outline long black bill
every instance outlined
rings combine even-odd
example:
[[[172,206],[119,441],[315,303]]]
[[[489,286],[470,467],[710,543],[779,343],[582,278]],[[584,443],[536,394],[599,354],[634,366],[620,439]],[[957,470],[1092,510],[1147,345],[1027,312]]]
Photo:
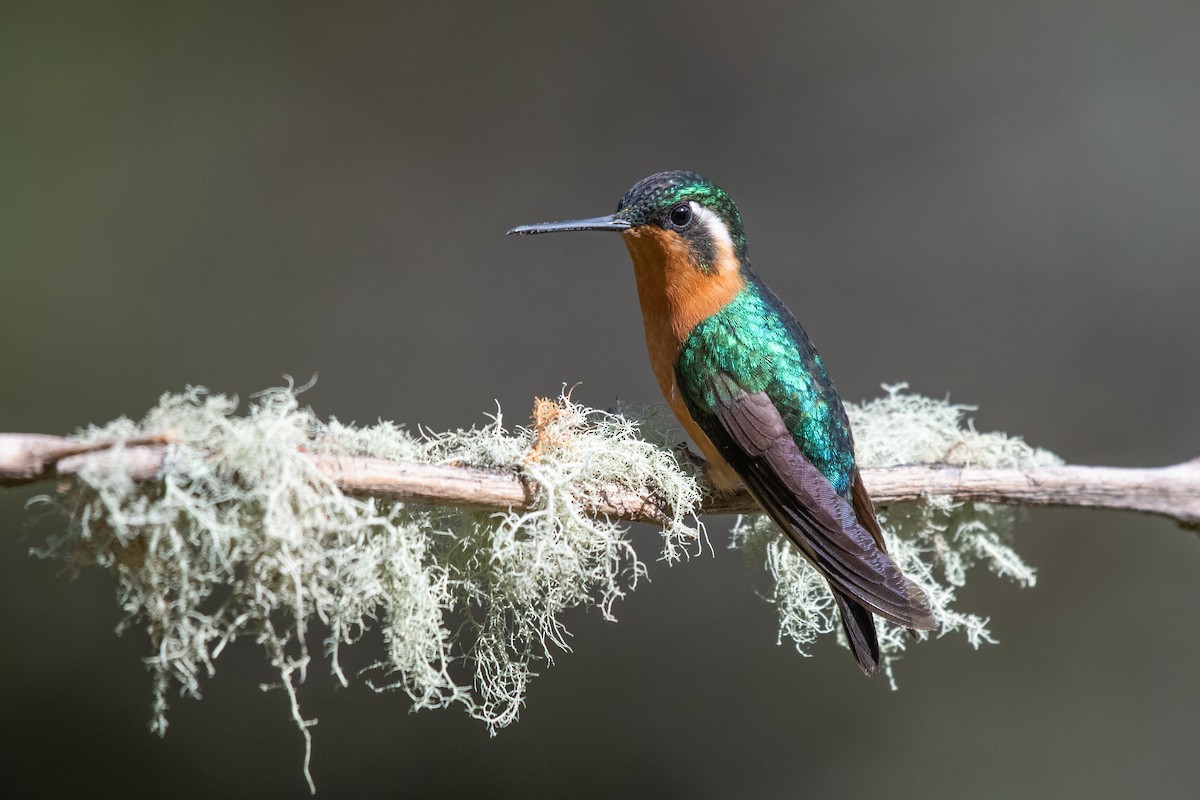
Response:
[[[569,231],[624,231],[633,226],[627,221],[611,215],[601,217],[517,226],[508,231],[507,235],[517,235],[536,234]]]

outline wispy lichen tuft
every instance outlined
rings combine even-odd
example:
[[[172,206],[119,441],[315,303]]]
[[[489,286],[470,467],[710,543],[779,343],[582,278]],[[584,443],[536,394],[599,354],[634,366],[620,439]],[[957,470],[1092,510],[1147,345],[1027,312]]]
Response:
[[[969,569],[979,563],[1023,586],[1033,586],[1037,575],[1011,547],[1011,535],[1019,512],[1010,506],[954,501],[949,497],[930,496],[917,503],[899,503],[876,509],[892,555],[903,571],[923,588],[930,600],[939,626],[936,636],[961,632],[972,646],[995,641],[988,628],[988,618],[957,608],[957,590],[965,584]],[[854,430],[859,466],[865,469],[927,463],[1020,468],[1061,464],[1059,457],[1001,433],[978,433],[965,415],[975,408],[905,393],[906,385],[885,386],[888,396],[860,405],[846,406]],[[733,530],[733,545],[744,549],[750,559],[763,560],[775,583],[768,599],[777,606],[780,619],[779,641],[791,640],[802,654],[820,635],[835,632],[846,645],[830,592],[824,582],[768,517],[755,515],[741,518]],[[902,627],[877,619],[884,669],[895,688],[894,662],[912,639]],[[920,633],[921,641],[931,634]]]
[[[417,437],[390,423],[361,427],[323,421],[299,405],[292,389],[273,389],[256,395],[245,416],[235,416],[237,400],[193,389],[167,396],[137,425],[126,419],[82,432],[83,441],[170,431],[174,438],[159,482],[136,484],[105,455],[95,456],[66,496],[40,499],[66,509],[71,525],[38,554],[106,567],[116,573],[123,628],[143,624],[153,642],[153,654],[146,660],[154,679],[153,729],[164,733],[170,689],[195,697],[225,645],[247,636],[262,645],[291,701],[293,717],[312,745],[296,692],[311,664],[309,622],[316,618],[330,630],[325,644],[333,673],[344,683],[338,648],[357,641],[372,627],[381,628],[386,655],[371,669],[373,686],[406,691],[416,709],[460,705],[494,730],[516,720],[535,663],[551,660],[556,649],[569,650],[561,614],[577,606],[594,607],[611,620],[613,605],[646,573],[620,524],[584,515],[585,498],[613,484],[651,487],[674,512],[663,532],[663,557],[675,560],[699,532],[700,487],[680,466],[661,426],[642,428],[631,414],[591,411],[568,400],[539,401],[533,426],[506,431],[498,414],[487,427]],[[473,512],[346,496],[301,451],[521,470],[539,489],[534,509],[504,513]]]

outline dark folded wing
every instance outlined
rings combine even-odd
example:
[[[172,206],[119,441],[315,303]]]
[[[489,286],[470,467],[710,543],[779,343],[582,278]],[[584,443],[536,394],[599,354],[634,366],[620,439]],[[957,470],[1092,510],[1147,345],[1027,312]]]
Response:
[[[873,503],[863,483],[861,475],[857,467],[855,467],[851,492],[852,505],[859,524],[870,532],[878,547],[886,553],[887,549],[880,526],[876,517]]]
[[[859,524],[851,504],[838,495],[829,481],[802,453],[776,407],[764,392],[748,393],[728,374],[718,373],[705,389],[719,400],[711,413],[700,407],[685,389],[684,396],[694,419],[745,483],[752,495],[837,591],[844,592],[880,616],[909,628],[932,630],[936,627],[926,598],[919,588],[905,577],[868,529]]]

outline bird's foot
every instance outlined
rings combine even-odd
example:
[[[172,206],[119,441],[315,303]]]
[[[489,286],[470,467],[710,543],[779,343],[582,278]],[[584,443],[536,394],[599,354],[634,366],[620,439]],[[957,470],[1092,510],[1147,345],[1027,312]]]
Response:
[[[693,468],[702,475],[707,476],[709,469],[709,464],[704,458],[693,451],[686,442],[681,442],[674,446],[683,459],[690,463]]]

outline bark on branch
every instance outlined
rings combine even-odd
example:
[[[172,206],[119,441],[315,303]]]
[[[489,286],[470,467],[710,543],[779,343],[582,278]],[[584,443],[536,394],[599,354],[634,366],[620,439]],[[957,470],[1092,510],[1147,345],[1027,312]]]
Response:
[[[955,499],[1029,506],[1072,506],[1131,510],[1169,517],[1190,528],[1200,528],[1200,458],[1177,465],[1154,468],[1125,468],[1067,465],[1026,470],[927,464],[863,471],[864,482],[877,504],[916,500],[926,496],[949,496]],[[529,508],[535,500],[535,489],[517,473],[393,461],[367,457],[308,455],[316,468],[346,492],[445,505],[498,509]],[[170,441],[168,435],[86,444],[51,435],[2,433],[0,437],[0,486],[12,486],[74,476],[92,460],[101,456],[127,471],[134,480],[153,481],[162,467]],[[589,503],[591,513],[628,521],[662,523],[668,512],[654,496],[613,484],[596,494]],[[758,511],[756,503],[746,492],[706,498],[703,513],[742,513]]]

